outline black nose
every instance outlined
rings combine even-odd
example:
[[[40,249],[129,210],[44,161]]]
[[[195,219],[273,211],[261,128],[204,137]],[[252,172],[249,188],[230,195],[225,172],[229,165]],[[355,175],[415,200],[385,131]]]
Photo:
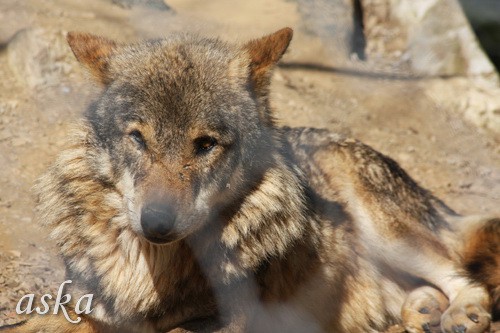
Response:
[[[173,233],[173,229],[176,216],[173,210],[169,205],[160,203],[152,203],[143,207],[141,213],[141,224],[144,235],[149,240],[156,243],[165,243],[169,241],[174,237]]]

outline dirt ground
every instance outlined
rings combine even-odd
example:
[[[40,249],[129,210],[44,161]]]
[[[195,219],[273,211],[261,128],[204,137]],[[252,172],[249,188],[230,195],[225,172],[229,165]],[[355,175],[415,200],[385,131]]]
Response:
[[[77,119],[98,91],[74,62],[56,54],[53,59],[63,65],[49,81],[39,80],[31,66],[48,60],[36,54],[30,54],[35,48],[17,33],[25,28],[40,28],[44,30],[28,30],[25,34],[47,38],[73,30],[88,31],[125,42],[167,35],[174,31],[191,31],[235,41],[242,41],[268,33],[285,26],[293,27],[296,32],[290,50],[275,73],[272,90],[272,102],[282,125],[324,127],[359,139],[395,159],[421,184],[432,191],[460,213],[500,215],[500,131],[488,131],[469,124],[453,110],[453,102],[437,93],[461,84],[461,78],[413,78],[386,70],[382,73],[371,64],[359,61],[341,62],[335,58],[335,38],[328,39],[328,33],[316,33],[310,21],[298,7],[300,1],[274,0],[232,1],[172,0],[167,3],[175,11],[161,11],[144,8],[125,9],[105,0],[78,1],[74,0],[1,0],[0,5],[0,297],[0,325],[19,321],[14,309],[17,302],[25,293],[54,294],[64,278],[64,270],[45,231],[38,227],[31,188],[38,177],[57,154],[70,130],[71,123]],[[428,94],[428,85],[438,87],[435,94]],[[69,48],[60,47],[69,56]],[[12,40],[22,40],[14,47]]]

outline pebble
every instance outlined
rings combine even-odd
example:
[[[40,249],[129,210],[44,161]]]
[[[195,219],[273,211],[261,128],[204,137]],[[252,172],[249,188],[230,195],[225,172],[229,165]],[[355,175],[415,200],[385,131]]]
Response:
[[[20,258],[21,256],[21,252],[17,250],[12,250],[8,251],[9,254],[15,258]]]

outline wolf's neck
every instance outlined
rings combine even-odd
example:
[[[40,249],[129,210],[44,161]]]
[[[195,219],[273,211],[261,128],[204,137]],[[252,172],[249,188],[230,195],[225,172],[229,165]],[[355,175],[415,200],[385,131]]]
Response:
[[[276,164],[266,170],[263,174],[260,183],[245,196],[239,206],[237,212],[226,221],[208,231],[211,236],[203,235],[193,240],[195,244],[197,256],[212,282],[216,280],[227,284],[234,280],[246,277],[249,273],[254,272],[272,258],[284,257],[298,242],[313,242],[318,239],[319,229],[317,220],[311,211],[306,192],[300,173],[296,166],[285,163],[284,158],[280,156]]]

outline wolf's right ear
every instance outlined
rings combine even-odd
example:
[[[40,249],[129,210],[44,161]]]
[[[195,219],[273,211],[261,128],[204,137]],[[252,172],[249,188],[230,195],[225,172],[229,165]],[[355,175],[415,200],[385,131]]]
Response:
[[[111,74],[109,71],[109,62],[112,55],[116,50],[118,46],[114,41],[98,36],[86,33],[74,32],[69,32],[67,35],[67,41],[77,60],[86,66],[98,81],[106,85],[112,81]]]

